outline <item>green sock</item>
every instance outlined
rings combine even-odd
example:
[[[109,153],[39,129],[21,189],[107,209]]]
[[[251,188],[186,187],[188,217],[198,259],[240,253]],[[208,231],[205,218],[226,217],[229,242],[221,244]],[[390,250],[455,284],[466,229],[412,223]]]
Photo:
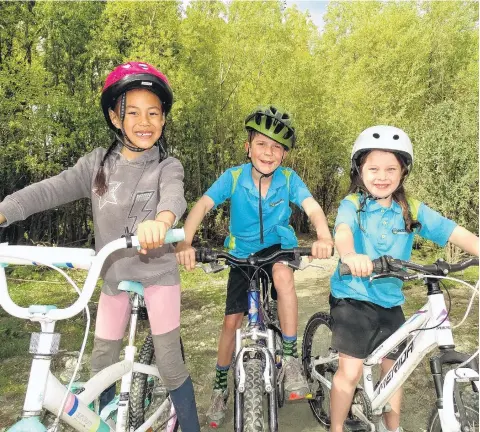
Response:
[[[214,390],[220,389],[222,390],[226,390],[227,388],[228,373],[230,366],[219,366],[217,363],[216,370],[216,374],[215,379]]]
[[[297,347],[297,336],[290,336],[282,335],[283,341],[283,355],[286,356],[290,356],[296,358],[298,358]]]

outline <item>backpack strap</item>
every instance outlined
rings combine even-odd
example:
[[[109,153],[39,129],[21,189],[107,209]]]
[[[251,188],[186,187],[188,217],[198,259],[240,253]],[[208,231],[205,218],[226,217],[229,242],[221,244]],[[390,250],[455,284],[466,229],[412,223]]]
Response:
[[[353,193],[346,196],[345,199],[353,203],[354,204],[357,211],[360,209],[360,199],[359,194]]]
[[[241,174],[244,168],[240,167],[236,169],[233,169],[230,171],[232,176],[232,181],[231,196],[232,196],[236,188],[239,177]]]
[[[419,209],[422,202],[414,198],[408,197],[407,196],[407,201],[411,215],[413,220],[416,221],[418,220]]]
[[[282,169],[281,171],[284,175],[286,179],[288,194],[290,197],[289,192],[290,194],[290,179],[292,172],[291,170],[287,169]]]

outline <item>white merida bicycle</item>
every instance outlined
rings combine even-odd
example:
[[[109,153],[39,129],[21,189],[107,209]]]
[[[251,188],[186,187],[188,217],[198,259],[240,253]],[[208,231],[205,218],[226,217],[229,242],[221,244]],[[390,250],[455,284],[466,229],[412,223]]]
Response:
[[[478,266],[479,258],[469,259],[457,264],[449,264],[442,260],[430,265],[422,265],[385,256],[373,261],[375,275],[371,278],[396,277],[404,281],[423,278],[427,289],[428,302],[416,312],[391,336],[363,361],[363,386],[357,386],[344,429],[352,431],[376,431],[382,414],[389,409],[388,401],[406,380],[425,356],[438,346],[440,352],[429,360],[436,396],[436,403],[428,420],[427,432],[473,432],[479,430],[479,402],[478,397],[479,381],[477,352],[473,355],[456,352],[451,325],[448,318],[449,312],[438,279],[453,279],[475,290],[464,318],[457,326],[461,325],[468,314],[478,290],[463,281],[445,276],[452,272],[457,272],[471,266]],[[327,428],[330,424],[330,393],[333,378],[338,366],[338,353],[331,348],[331,316],[319,311],[309,319],[305,329],[302,346],[304,371],[311,386],[314,397],[309,403],[315,418]],[[383,358],[397,348],[402,350],[389,372],[374,385],[371,368],[381,363]],[[351,274],[347,265],[341,264],[340,275]],[[406,269],[416,272],[411,274]]]
[[[131,293],[132,308],[130,324],[129,342],[125,349],[125,359],[106,368],[78,388],[73,384],[87,339],[90,317],[87,305],[93,293],[105,260],[112,253],[121,249],[139,246],[138,237],[128,235],[108,243],[95,256],[95,251],[90,249],[51,247],[17,246],[0,243],[0,306],[12,316],[40,323],[42,332],[32,333],[29,351],[33,357],[21,420],[9,428],[7,432],[33,432],[56,431],[60,420],[76,431],[123,432],[143,432],[148,431],[177,432],[178,421],[167,390],[163,385],[154,358],[154,352],[151,334],[147,337],[139,354],[138,362],[134,362],[136,351],[134,343],[137,321],[144,305],[142,284],[126,280],[120,283],[119,289]],[[64,309],[58,309],[52,305],[33,305],[27,308],[16,305],[9,296],[4,267],[11,265],[43,265],[59,271],[75,289],[80,296],[72,305]],[[68,319],[80,313],[84,308],[87,316],[87,327],[77,366],[67,387],[61,384],[50,371],[51,362],[59,347],[60,334],[54,332],[56,321]],[[120,394],[99,413],[92,407],[100,394],[121,379]],[[81,292],[74,282],[60,267],[84,269],[89,271]],[[181,241],[184,237],[183,228],[168,231],[165,243]],[[48,428],[40,422],[43,409],[55,415],[56,419]],[[72,393],[72,386],[76,388]]]

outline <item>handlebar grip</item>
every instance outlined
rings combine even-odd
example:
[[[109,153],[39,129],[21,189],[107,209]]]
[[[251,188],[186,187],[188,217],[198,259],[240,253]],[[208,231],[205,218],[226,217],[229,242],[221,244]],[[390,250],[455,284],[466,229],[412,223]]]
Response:
[[[386,271],[388,269],[384,269],[382,264],[382,260],[379,258],[372,260],[373,268],[373,273],[380,274]],[[339,272],[340,276],[350,275],[352,274],[350,269],[347,264],[341,263],[340,262]]]
[[[309,247],[296,247],[298,248],[294,248],[294,253],[298,254],[301,256],[310,256],[311,254],[311,248]]]
[[[301,256],[311,256],[312,252],[312,251],[311,247],[298,247],[293,249],[294,251],[294,253],[298,254]],[[331,256],[334,256],[335,251],[334,250],[333,246],[332,249]]]
[[[216,253],[211,249],[202,247],[195,250],[195,259],[197,262],[204,263],[209,263],[216,260],[217,258]]]
[[[340,262],[339,271],[340,276],[351,275],[351,271],[348,265]]]
[[[167,231],[165,238],[164,243],[171,243],[183,241],[185,238],[185,232],[183,228],[178,228],[180,229],[171,229]]]

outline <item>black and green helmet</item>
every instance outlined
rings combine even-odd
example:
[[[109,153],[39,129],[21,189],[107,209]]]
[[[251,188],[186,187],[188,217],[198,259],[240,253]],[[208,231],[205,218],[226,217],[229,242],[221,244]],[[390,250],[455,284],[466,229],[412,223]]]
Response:
[[[245,126],[246,130],[254,130],[272,139],[285,147],[287,151],[294,147],[296,139],[295,130],[290,114],[271,105],[259,107],[245,118]]]

